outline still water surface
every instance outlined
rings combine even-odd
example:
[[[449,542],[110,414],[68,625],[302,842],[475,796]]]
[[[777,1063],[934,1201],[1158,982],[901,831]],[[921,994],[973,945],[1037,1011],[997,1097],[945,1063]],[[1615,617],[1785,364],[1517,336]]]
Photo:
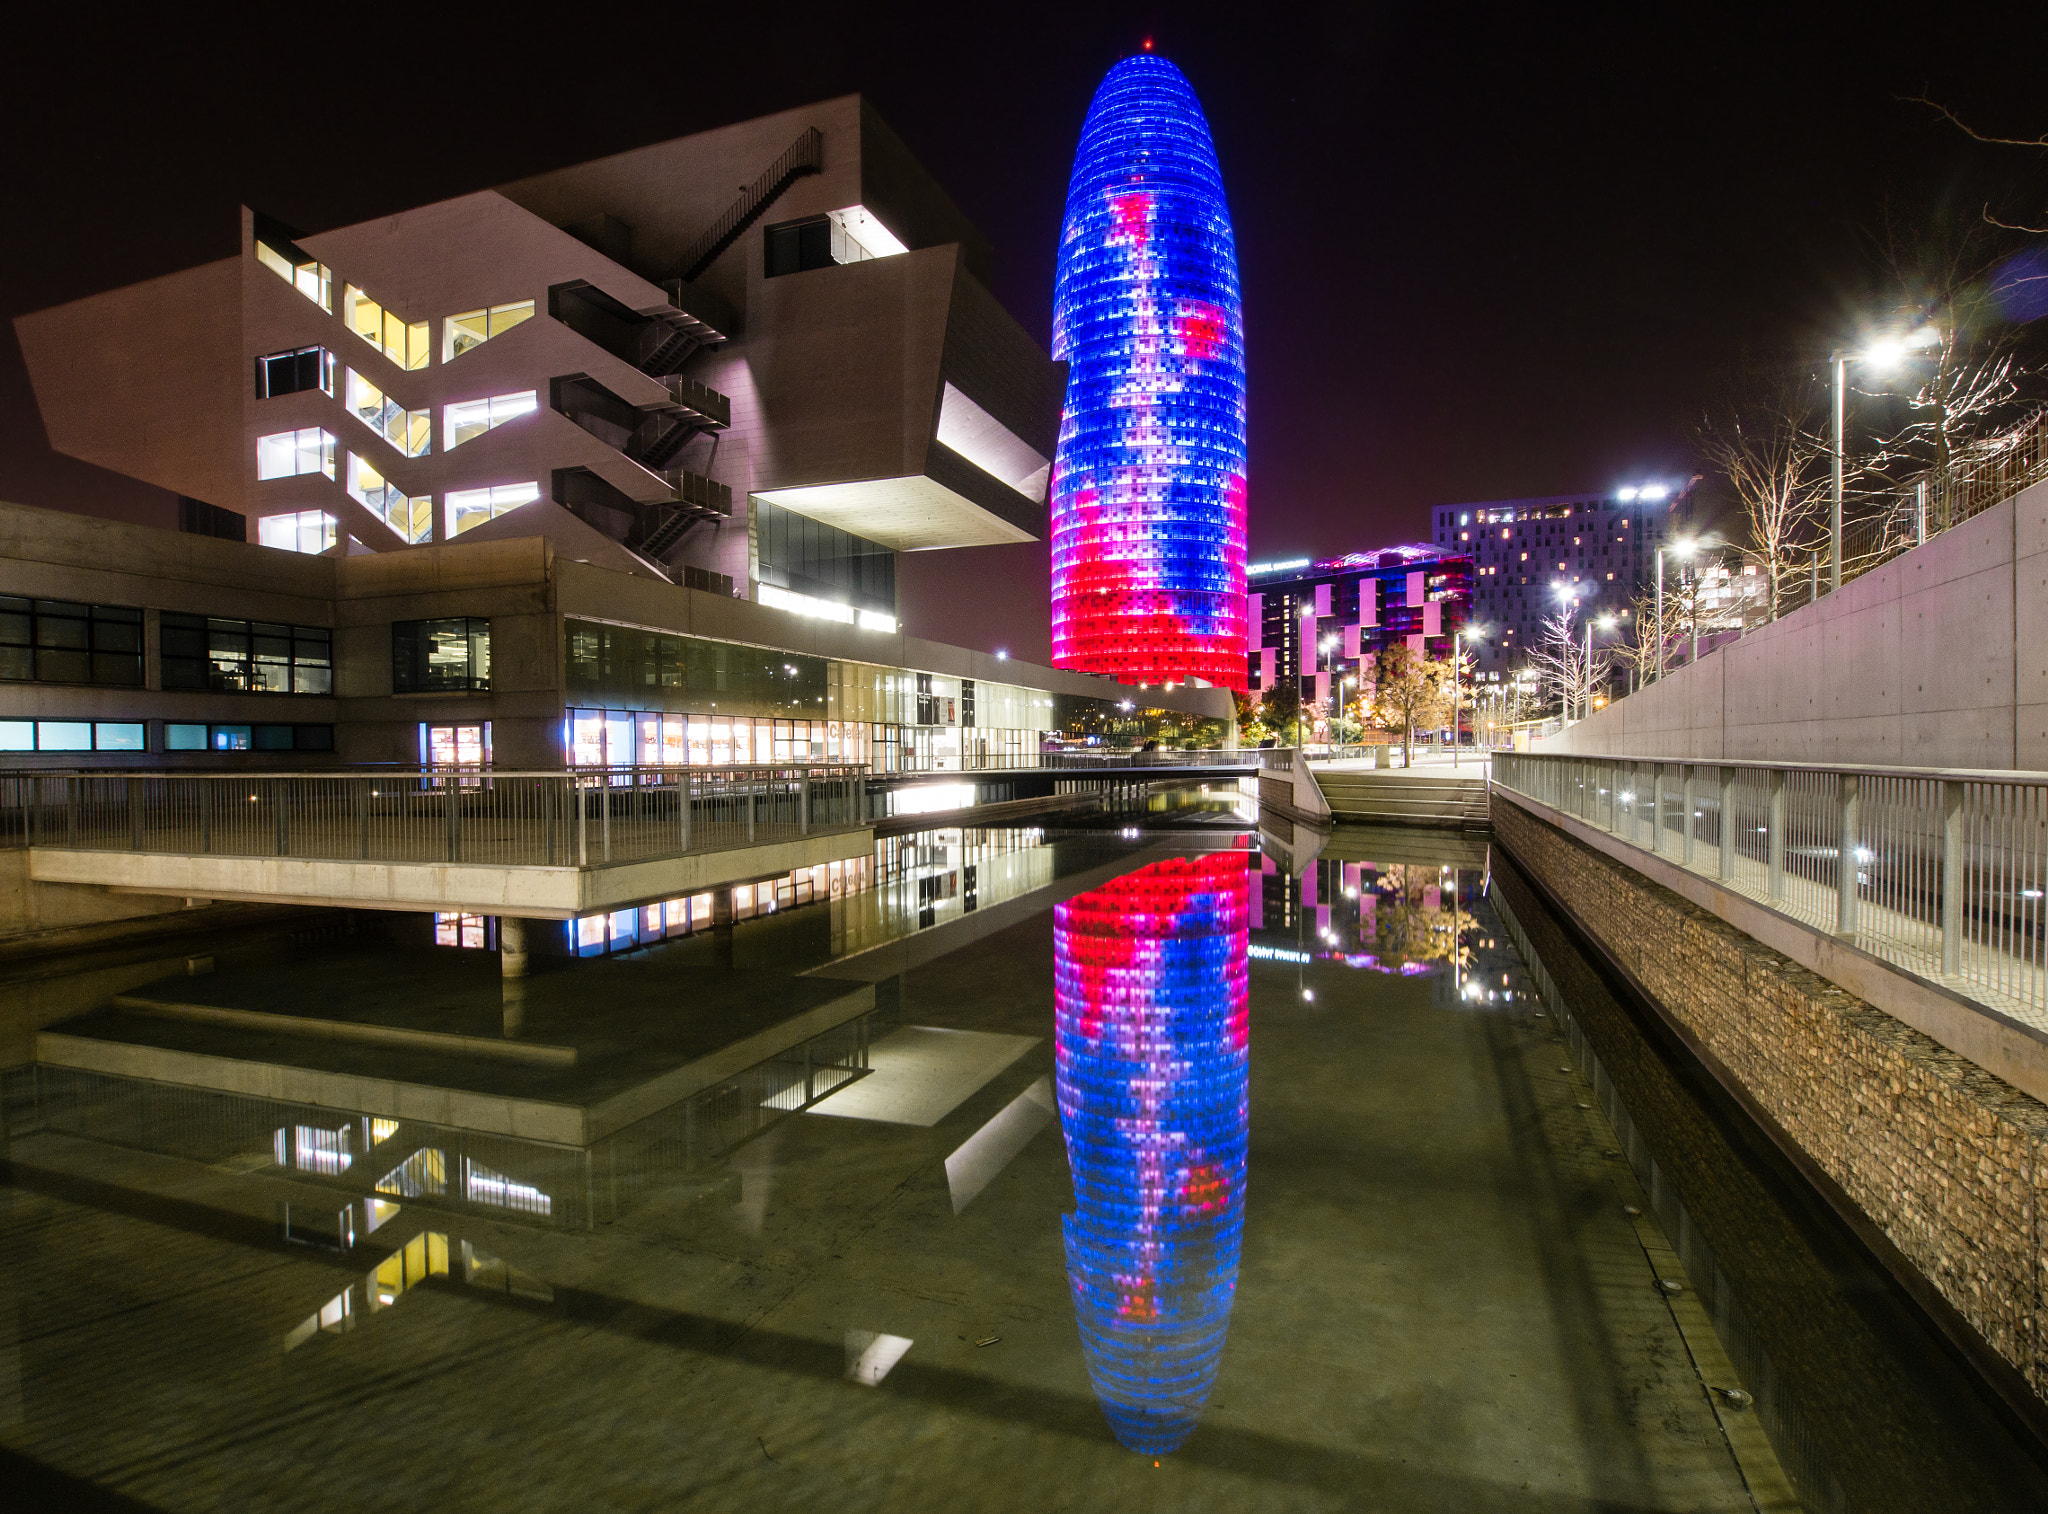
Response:
[[[344,1068],[283,1039],[201,1043],[190,1028],[108,1018],[94,1033],[159,1055],[155,1078],[18,1069],[6,1081],[12,1181],[0,1197],[0,1432],[20,1486],[55,1504],[174,1508],[1023,1508],[1756,1509],[1785,1491],[1767,1444],[1716,1408],[1706,1381],[1730,1369],[1656,1281],[1661,1263],[1624,1204],[1641,1199],[1485,901],[1486,852],[1458,837],[1344,834],[1307,864],[1222,805],[1140,829],[1121,819],[1087,832],[929,833],[854,888],[610,955],[552,962],[511,1016],[488,953],[365,937],[298,958],[227,961],[207,991],[285,1009],[575,1048],[575,1073],[376,1051]],[[741,1033],[769,1035],[767,1058],[584,1145],[308,1099],[345,1073],[486,1089],[510,1108],[637,1096],[635,1079],[673,1078]],[[164,1083],[173,1050],[302,1069],[272,1096]],[[821,1018],[806,1036],[768,1034],[795,1007]]]

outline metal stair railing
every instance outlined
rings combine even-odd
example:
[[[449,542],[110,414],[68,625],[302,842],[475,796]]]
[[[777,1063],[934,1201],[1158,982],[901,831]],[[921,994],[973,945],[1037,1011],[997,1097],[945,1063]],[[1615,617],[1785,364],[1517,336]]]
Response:
[[[821,171],[823,164],[823,135],[816,127],[808,128],[783,153],[681,257],[681,279],[687,283],[696,280],[796,178]]]

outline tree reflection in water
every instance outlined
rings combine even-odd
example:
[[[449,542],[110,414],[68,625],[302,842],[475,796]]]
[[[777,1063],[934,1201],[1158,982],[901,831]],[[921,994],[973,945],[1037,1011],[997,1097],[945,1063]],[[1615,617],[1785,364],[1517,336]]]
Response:
[[[1474,923],[1469,907],[1460,907],[1460,881],[1435,866],[1388,864],[1378,869],[1376,882],[1366,884],[1357,930],[1361,961],[1340,953],[1352,966],[1376,966],[1388,972],[1413,971],[1436,962],[1453,963],[1461,971],[1471,969],[1473,953],[1467,935]]]
[[[1055,908],[1057,1099],[1075,1185],[1076,1209],[1062,1224],[1082,1345],[1093,1385],[1119,1443],[1152,1456],[1176,1450],[1190,1435],[1217,1377],[1235,1287],[1243,1223],[1248,1132],[1248,852],[1240,850],[1156,862]]]

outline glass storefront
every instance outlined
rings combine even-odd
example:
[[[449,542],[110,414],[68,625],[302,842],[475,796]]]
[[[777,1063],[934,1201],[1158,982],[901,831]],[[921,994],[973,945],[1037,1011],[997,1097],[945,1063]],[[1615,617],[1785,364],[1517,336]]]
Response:
[[[843,763],[873,765],[872,751],[879,745],[867,722],[777,719],[617,710],[571,709],[565,715],[565,742],[571,764],[577,766],[677,765],[712,766],[781,763]]]

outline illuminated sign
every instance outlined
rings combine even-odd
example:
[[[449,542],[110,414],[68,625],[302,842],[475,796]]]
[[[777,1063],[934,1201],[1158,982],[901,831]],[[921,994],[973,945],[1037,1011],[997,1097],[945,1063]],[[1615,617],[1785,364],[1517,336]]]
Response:
[[[1252,945],[1247,948],[1248,956],[1256,960],[1267,960],[1301,964],[1308,964],[1314,959],[1310,953],[1275,947],[1259,945]]]
[[[1147,52],[1113,67],[1090,104],[1070,182],[1056,273],[1053,356],[1070,367],[1051,498],[1053,664],[1142,685],[1200,680],[1242,692],[1247,687],[1245,370],[1241,309],[1233,233],[1208,124],[1185,77],[1167,60]]]

